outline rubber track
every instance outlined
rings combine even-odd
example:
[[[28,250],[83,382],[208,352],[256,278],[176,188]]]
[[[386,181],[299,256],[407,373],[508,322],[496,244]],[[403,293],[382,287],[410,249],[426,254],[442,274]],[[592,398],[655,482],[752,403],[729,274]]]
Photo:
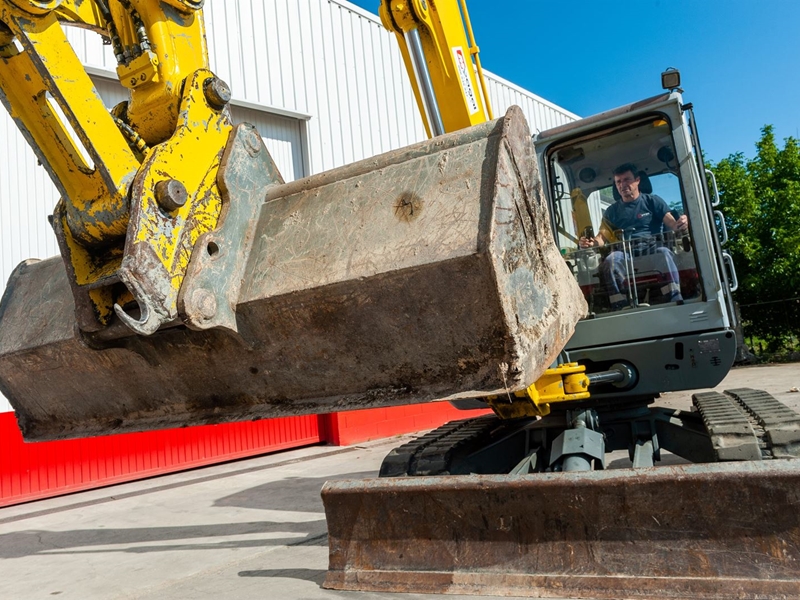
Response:
[[[693,404],[697,407],[705,426],[711,438],[712,444],[718,460],[723,461],[761,460],[768,457],[766,445],[754,429],[753,424],[744,411],[735,401],[726,395],[716,392],[705,392],[692,395]]]
[[[708,392],[694,394],[692,400],[700,413],[720,461],[745,460],[761,460],[773,458],[800,458],[800,415],[764,391],[741,388],[720,393]],[[389,477],[449,474],[450,462],[456,454],[464,450],[471,450],[491,441],[491,433],[503,422],[493,414],[450,422],[391,451],[381,464],[380,477]]]
[[[494,415],[485,415],[480,417],[450,422],[416,439],[393,450],[387,455],[381,466],[380,477],[394,477],[412,475],[433,475],[448,474],[450,461],[455,452],[473,445],[489,435],[501,421]]]
[[[755,420],[763,431],[769,447],[775,458],[800,458],[800,414],[791,409],[763,390],[756,390],[748,388],[738,388],[724,391],[741,405],[751,418]]]
[[[746,388],[737,388],[720,393],[708,392],[693,395],[693,402],[698,409],[711,438],[719,460],[757,460],[775,458],[800,458],[800,414],[780,402],[765,391]]]

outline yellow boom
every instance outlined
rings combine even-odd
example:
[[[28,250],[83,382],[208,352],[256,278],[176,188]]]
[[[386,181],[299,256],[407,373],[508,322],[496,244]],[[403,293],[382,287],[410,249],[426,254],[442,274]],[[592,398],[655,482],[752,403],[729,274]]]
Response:
[[[475,44],[465,0],[381,0],[379,12],[383,25],[396,35],[422,117],[429,137],[451,132],[493,119],[479,58],[479,47]]]

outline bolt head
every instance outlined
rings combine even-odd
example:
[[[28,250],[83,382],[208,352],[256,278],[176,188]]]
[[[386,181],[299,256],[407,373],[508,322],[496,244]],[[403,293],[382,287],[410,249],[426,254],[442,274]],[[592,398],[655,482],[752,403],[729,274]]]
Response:
[[[215,296],[211,291],[201,288],[194,290],[191,295],[191,308],[190,312],[200,317],[204,320],[210,320],[216,315],[217,309],[217,301]]]
[[[184,205],[188,198],[188,193],[185,187],[180,181],[173,179],[169,179],[158,182],[155,187],[155,196],[158,203],[163,209],[169,212],[175,211]]]
[[[222,110],[231,101],[231,90],[227,83],[217,77],[211,77],[204,82],[203,87],[204,93],[207,100],[212,107],[217,110]]]
[[[262,140],[260,135],[256,129],[252,127],[248,127],[246,131],[243,132],[242,138],[246,149],[249,155],[255,157],[260,152],[262,145]]]

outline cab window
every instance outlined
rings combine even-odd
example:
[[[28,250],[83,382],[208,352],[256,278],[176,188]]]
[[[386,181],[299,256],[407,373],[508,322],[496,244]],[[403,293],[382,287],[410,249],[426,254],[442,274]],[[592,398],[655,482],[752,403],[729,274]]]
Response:
[[[691,224],[685,216],[685,200],[668,119],[656,115],[609,133],[586,137],[552,149],[548,157],[548,169],[553,200],[557,242],[584,294],[594,316],[609,314],[626,309],[646,310],[655,307],[699,300],[701,290],[691,238]]]

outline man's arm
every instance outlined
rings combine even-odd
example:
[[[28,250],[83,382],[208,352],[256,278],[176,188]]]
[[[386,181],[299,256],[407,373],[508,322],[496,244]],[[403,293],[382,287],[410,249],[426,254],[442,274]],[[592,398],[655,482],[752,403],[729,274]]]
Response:
[[[676,220],[670,212],[667,212],[663,219],[663,224],[673,231],[684,231],[688,229],[688,219],[686,215],[682,215]]]
[[[686,215],[682,215],[679,219],[675,219],[671,213],[669,207],[665,201],[659,195],[652,195],[653,208],[656,214],[665,214],[661,222],[672,231],[683,231],[688,229],[688,219]]]

